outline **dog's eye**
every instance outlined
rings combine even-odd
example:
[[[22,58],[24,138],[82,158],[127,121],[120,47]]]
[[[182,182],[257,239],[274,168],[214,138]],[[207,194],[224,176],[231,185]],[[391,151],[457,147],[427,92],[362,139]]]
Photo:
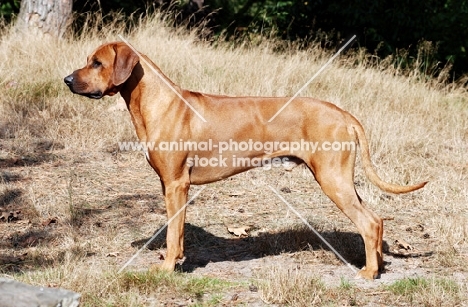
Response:
[[[102,66],[102,63],[96,60],[94,60],[92,66],[94,68],[98,68]]]

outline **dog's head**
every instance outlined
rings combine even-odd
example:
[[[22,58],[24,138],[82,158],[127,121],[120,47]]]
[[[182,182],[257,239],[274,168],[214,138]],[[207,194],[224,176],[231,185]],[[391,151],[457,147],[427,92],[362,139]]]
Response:
[[[120,90],[120,86],[129,78],[135,65],[139,62],[139,56],[126,44],[122,42],[103,44],[88,56],[86,66],[75,71],[63,80],[73,93],[85,96],[90,98],[99,99],[106,95],[112,96]]]

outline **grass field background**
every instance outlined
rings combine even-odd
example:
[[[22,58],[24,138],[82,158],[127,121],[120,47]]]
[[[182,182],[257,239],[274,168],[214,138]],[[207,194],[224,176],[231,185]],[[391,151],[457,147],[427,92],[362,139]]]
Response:
[[[117,40],[120,34],[155,62],[170,79],[184,88],[207,93],[235,95],[292,96],[330,58],[330,53],[317,47],[301,50],[292,45],[259,38],[249,44],[210,43],[197,40],[197,35],[171,28],[157,15],[124,32],[123,20],[116,17],[114,23],[103,25],[96,16],[81,33],[62,40],[19,33],[6,26],[0,32],[0,129],[0,275],[36,285],[68,288],[83,294],[82,306],[153,306],[177,304],[206,306],[231,305],[260,306],[268,304],[299,306],[322,305],[396,305],[453,306],[466,304],[468,243],[468,94],[463,82],[441,83],[424,75],[415,67],[411,70],[400,70],[391,59],[379,61],[364,52],[344,53],[300,94],[329,101],[348,111],[361,121],[369,138],[373,161],[380,176],[387,181],[408,184],[429,180],[425,189],[406,195],[386,195],[370,184],[358,165],[355,179],[358,192],[369,206],[385,220],[386,259],[389,269],[377,282],[356,282],[340,261],[320,243],[265,185],[274,185],[329,240],[356,266],[363,265],[363,247],[356,229],[322,193],[310,174],[300,167],[292,172],[254,170],[208,186],[189,208],[187,218],[187,259],[176,274],[150,273],[145,270],[150,264],[159,262],[164,253],[163,236],[122,274],[116,272],[166,220],[163,199],[157,176],[147,164],[141,152],[120,152],[118,141],[137,141],[128,112],[111,112],[107,109],[116,103],[116,97],[93,100],[73,95],[63,83],[63,77],[85,64],[87,55],[102,43]],[[396,240],[409,242],[415,257],[397,257],[392,246]],[[226,231],[228,225],[249,225],[252,229],[248,238],[236,238]],[[192,194],[201,187],[192,187]]]

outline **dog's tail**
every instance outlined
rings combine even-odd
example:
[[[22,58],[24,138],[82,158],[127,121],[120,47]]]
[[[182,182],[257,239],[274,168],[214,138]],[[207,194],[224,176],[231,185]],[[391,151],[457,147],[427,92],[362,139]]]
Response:
[[[378,175],[374,169],[371,161],[368,142],[363,129],[361,125],[357,122],[358,123],[352,125],[356,133],[360,149],[362,164],[363,164],[366,175],[371,182],[382,190],[386,192],[397,194],[406,193],[417,190],[423,187],[427,184],[427,181],[414,185],[407,186],[403,186],[395,184],[388,183],[382,180]]]

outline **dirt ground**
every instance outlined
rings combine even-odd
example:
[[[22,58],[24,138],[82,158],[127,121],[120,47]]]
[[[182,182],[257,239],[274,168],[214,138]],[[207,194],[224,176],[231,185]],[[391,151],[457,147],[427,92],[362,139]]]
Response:
[[[207,186],[188,207],[186,226],[186,257],[178,266],[178,270],[192,274],[242,282],[247,285],[223,294],[225,305],[267,306],[255,284],[264,271],[279,267],[284,270],[299,270],[318,277],[329,287],[339,287],[343,280],[349,281],[356,289],[358,305],[386,306],[384,284],[389,284],[406,277],[448,277],[462,284],[467,282],[468,274],[462,265],[468,260],[468,251],[457,251],[464,257],[444,266],[436,247],[444,243],[428,217],[433,213],[425,213],[418,192],[401,196],[387,195],[375,190],[380,201],[390,203],[384,207],[369,204],[385,221],[385,270],[376,281],[354,280],[355,270],[364,265],[364,246],[356,229],[325,195],[305,168],[299,167],[290,172],[279,169],[266,170],[256,169]],[[2,215],[0,226],[0,264],[6,274],[56,265],[61,253],[70,246],[63,242],[74,241],[73,248],[91,262],[96,262],[120,268],[166,222],[165,209],[158,177],[150,168],[140,152],[121,152],[115,147],[108,148],[106,152],[69,152],[64,148],[52,143],[39,143],[31,156],[0,156],[1,178],[4,188],[0,200]],[[151,264],[161,262],[164,257],[164,230],[125,270],[146,270]],[[351,265],[346,265],[335,256],[267,186],[273,186]],[[248,227],[248,235],[239,237],[229,232],[227,227]],[[186,298],[166,298],[165,306],[187,304]],[[365,179],[358,174],[356,180],[358,192],[365,184]],[[202,187],[192,186],[190,196]],[[148,297],[148,305],[157,304]]]

